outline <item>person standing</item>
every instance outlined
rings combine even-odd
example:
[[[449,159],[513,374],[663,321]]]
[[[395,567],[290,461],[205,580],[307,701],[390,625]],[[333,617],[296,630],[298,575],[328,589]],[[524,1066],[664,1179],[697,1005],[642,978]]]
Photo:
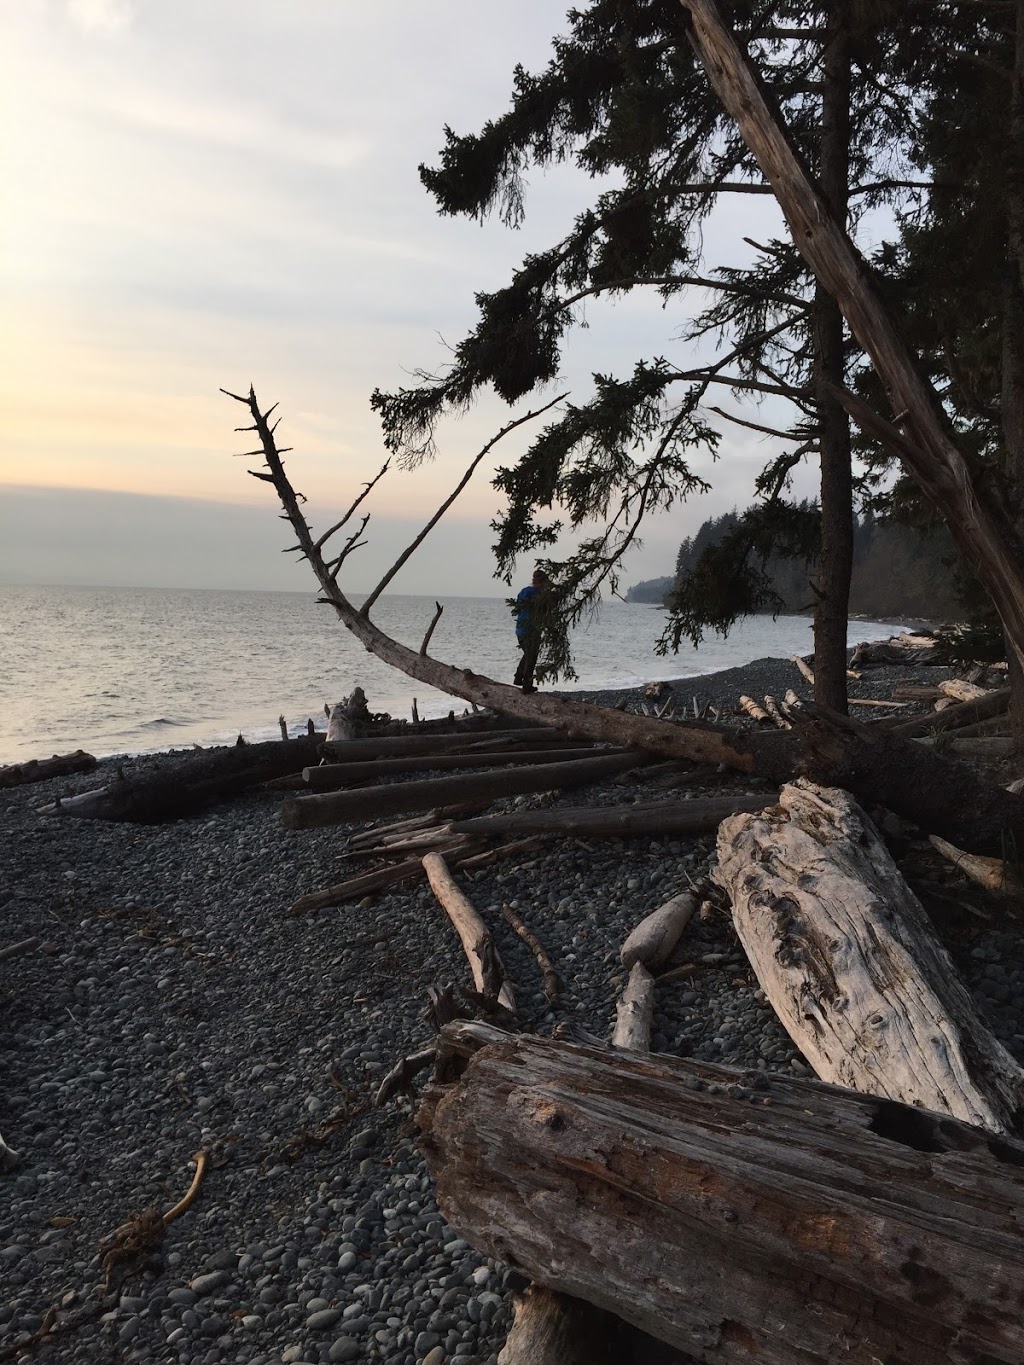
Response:
[[[516,599],[516,636],[522,655],[515,674],[514,682],[525,694],[535,693],[534,676],[541,645],[541,627],[540,620],[545,598],[551,587],[551,581],[543,570],[537,568],[533,573],[531,583],[520,591]]]

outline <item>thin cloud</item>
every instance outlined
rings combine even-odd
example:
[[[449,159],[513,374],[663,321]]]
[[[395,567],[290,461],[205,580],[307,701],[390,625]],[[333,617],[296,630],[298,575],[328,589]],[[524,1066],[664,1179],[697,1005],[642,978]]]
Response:
[[[134,17],[134,7],[130,0],[68,0],[67,9],[68,18],[74,26],[87,32],[114,33],[128,28]]]

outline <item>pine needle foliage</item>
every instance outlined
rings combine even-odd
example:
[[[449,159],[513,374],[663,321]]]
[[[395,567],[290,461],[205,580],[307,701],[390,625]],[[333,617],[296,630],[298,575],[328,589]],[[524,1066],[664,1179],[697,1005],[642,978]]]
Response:
[[[419,172],[440,213],[521,225],[526,212],[528,171],[568,162],[602,183],[592,203],[550,249],[527,256],[504,288],[476,295],[477,323],[455,347],[443,373],[416,371],[414,386],[372,395],[388,447],[407,468],[433,455],[438,421],[464,412],[487,387],[509,404],[555,380],[570,331],[585,323],[584,300],[653,288],[681,323],[682,340],[720,346],[717,358],[685,370],[661,356],[637,360],[631,375],[594,374],[590,397],[564,407],[514,465],[499,469],[494,481],[507,503],[494,524],[498,570],[509,581],[519,559],[552,550],[566,528],[582,537],[567,559],[542,561],[558,585],[548,636],[548,676],[569,674],[566,630],[594,607],[602,590],[615,592],[621,557],[636,543],[642,519],[707,486],[694,465],[717,455],[722,438],[708,418],[716,396],[786,399],[792,416],[770,432],[753,412],[750,425],[786,442],[757,482],[764,505],[722,555],[722,576],[704,575],[681,597],[669,641],[697,637],[704,626],[727,629],[741,614],[771,601],[757,567],[761,550],[814,557],[811,523],[795,514],[784,493],[794,466],[819,450],[814,377],[813,282],[789,241],[762,243],[749,267],[704,263],[706,219],[722,195],[766,191],[758,168],[714,95],[687,39],[685,12],[676,0],[590,0],[569,12],[566,35],[555,40],[551,62],[538,74],[515,68],[509,108],[474,134],[446,129],[438,163]],[[857,80],[849,162],[863,204],[873,206],[898,199],[916,134],[914,84],[955,17],[953,0],[845,0]],[[816,163],[820,116],[821,36],[832,6],[784,0],[733,0],[728,18],[749,44],[764,85],[809,164]],[[863,362],[851,346],[850,372]]]

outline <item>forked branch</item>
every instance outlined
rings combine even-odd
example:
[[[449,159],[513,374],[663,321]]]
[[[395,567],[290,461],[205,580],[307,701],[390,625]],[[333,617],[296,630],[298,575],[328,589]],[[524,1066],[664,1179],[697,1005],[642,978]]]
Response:
[[[402,553],[362,604],[360,612],[366,618],[372,606],[437,523],[452,505],[467,485],[479,464],[506,434],[546,412],[566,397],[568,393],[562,393],[540,408],[509,422],[479,451],[466,470],[456,487],[416,537]]]

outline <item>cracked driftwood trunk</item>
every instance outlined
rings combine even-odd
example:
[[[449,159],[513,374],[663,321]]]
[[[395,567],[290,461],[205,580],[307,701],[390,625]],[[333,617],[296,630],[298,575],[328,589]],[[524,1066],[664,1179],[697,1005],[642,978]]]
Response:
[[[735,927],[764,992],[787,1031],[822,1080],[948,1114],[994,1132],[1016,1131],[1024,1108],[1024,1072],[988,1030],[921,905],[907,885],[870,821],[846,793],[801,782],[783,788],[779,805],[755,815],[740,815],[724,820],[719,830],[717,879],[731,897]]]
[[[657,1056],[640,1057],[503,1032],[477,1024],[454,1024],[440,1034],[446,1076],[470,1059],[456,1082],[431,1086],[419,1113],[423,1144],[445,1218],[475,1246],[558,1292],[584,1299],[703,1361],[734,1365],[869,1365],[898,1360],[901,1365],[1020,1365],[1024,1351],[1024,1144],[884,1099],[799,1080]]]

